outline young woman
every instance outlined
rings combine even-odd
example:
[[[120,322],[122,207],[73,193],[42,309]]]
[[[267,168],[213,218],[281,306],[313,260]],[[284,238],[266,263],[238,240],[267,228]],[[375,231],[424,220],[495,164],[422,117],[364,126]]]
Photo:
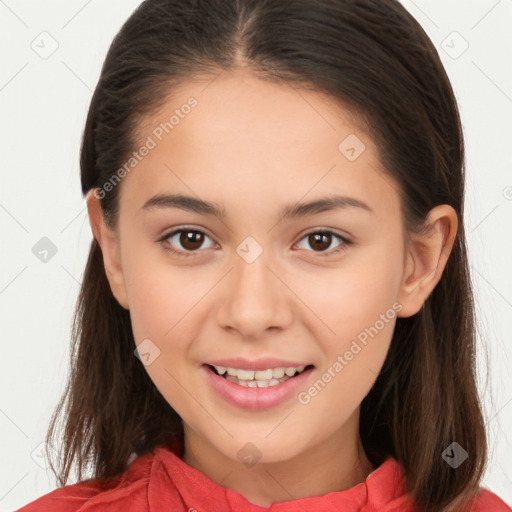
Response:
[[[485,429],[475,379],[475,322],[464,227],[464,144],[459,114],[452,88],[433,44],[413,17],[395,0],[145,0],[111,43],[91,104],[82,142],[81,175],[93,237],[75,320],[71,377],[48,432],[49,453],[59,412],[66,415],[57,489],[21,508],[21,512],[48,511],[215,511],[506,512],[511,508],[480,484],[487,458]],[[73,463],[78,468],[78,483],[67,484]]]

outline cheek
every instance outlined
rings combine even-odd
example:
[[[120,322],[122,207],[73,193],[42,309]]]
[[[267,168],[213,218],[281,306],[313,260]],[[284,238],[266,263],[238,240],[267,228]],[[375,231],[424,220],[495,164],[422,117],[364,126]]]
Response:
[[[322,349],[324,356],[316,384],[303,395],[303,403],[315,400],[318,406],[323,402],[325,408],[335,400],[341,407],[339,413],[344,414],[355,409],[366,395],[375,381],[385,359],[392,337],[397,315],[401,308],[396,300],[401,276],[400,253],[389,244],[386,248],[385,243],[359,252],[357,257],[348,258],[340,268],[316,280],[314,286],[310,285],[301,291],[303,297],[307,297],[307,306],[316,313],[308,328],[315,331],[315,338]]]
[[[303,299],[306,306],[314,315],[310,318],[319,326],[315,328],[319,340],[331,340],[332,348],[339,348],[366,328],[374,325],[387,310],[392,307],[398,295],[402,273],[401,260],[401,253],[392,242],[382,240],[363,248],[358,248],[341,260],[337,268],[315,270],[308,275],[301,274],[294,279],[293,289],[298,290],[297,294]]]
[[[184,330],[194,315],[194,310],[207,293],[214,283],[213,276],[209,276],[206,270],[201,271],[198,267],[193,268],[174,264],[166,260],[166,255],[153,250],[154,256],[145,251],[133,249],[127,246],[126,257],[123,262],[127,292],[134,335],[137,342],[146,337],[158,339],[165,344],[167,340],[184,338],[175,334]]]
[[[182,267],[166,264],[165,259],[159,256],[152,258],[147,252],[133,249],[123,262],[125,273],[132,328],[136,344],[149,347],[151,360],[150,364],[145,364],[145,368],[150,378],[169,404],[183,417],[187,417],[187,413],[190,409],[190,397],[186,391],[190,377],[190,367],[186,364],[191,342],[196,336],[198,325],[197,316],[200,312],[201,300],[211,287],[210,279],[201,279],[191,275],[190,271]]]

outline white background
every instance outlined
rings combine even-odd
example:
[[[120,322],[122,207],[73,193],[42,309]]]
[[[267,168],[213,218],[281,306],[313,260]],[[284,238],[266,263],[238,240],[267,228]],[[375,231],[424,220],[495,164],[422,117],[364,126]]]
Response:
[[[46,471],[39,455],[51,414],[63,390],[67,371],[71,319],[92,235],[80,189],[79,172],[79,147],[88,105],[110,42],[140,0],[66,0],[40,1],[0,0],[0,124],[1,156],[0,217],[1,235],[0,266],[1,364],[0,429],[1,434],[0,511],[12,511],[57,487],[50,470]],[[511,225],[512,215],[512,130],[509,123],[512,113],[512,0],[414,0],[403,0],[403,4],[423,26],[438,49],[454,87],[462,115],[467,146],[467,191],[466,224],[479,319],[479,357],[480,385],[489,432],[490,460],[483,484],[512,504],[512,400],[510,319],[512,315]],[[47,237],[57,246],[57,253],[44,264],[32,253],[32,248],[42,237]],[[59,47],[47,58],[41,58],[33,48],[52,49],[52,44]],[[487,352],[489,356],[489,373],[485,371]]]

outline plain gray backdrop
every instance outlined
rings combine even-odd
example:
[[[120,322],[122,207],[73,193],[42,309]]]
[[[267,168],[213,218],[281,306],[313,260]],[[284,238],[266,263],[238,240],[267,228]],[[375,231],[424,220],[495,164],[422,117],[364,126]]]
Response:
[[[0,418],[2,463],[0,473],[0,511],[12,511],[57,487],[43,457],[43,442],[51,414],[63,390],[68,368],[70,329],[73,311],[92,236],[79,180],[79,147],[87,110],[106,53],[113,37],[141,0],[68,0],[40,1],[0,0],[0,139],[2,144],[0,198],[1,249],[0,254],[1,375]],[[460,106],[467,148],[467,190],[465,219],[479,322],[479,381],[487,422],[491,458],[483,483],[510,504],[512,500],[512,399],[510,319],[512,315],[511,225],[512,217],[512,132],[510,121],[512,114],[512,0],[402,0],[405,7],[419,21],[436,45],[453,85]]]

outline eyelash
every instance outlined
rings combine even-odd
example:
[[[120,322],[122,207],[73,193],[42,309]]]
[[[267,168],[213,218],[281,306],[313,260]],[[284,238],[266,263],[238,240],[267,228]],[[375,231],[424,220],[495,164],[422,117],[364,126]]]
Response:
[[[200,250],[192,251],[188,251],[176,250],[164,243],[170,238],[178,233],[189,232],[198,233],[210,238],[207,234],[200,230],[189,228],[180,228],[182,229],[175,230],[165,235],[157,241],[161,243],[163,249],[179,257],[194,257]],[[310,235],[315,234],[327,234],[332,235],[343,242],[333,250],[320,252],[316,251],[307,251],[316,253],[319,257],[328,257],[342,252],[348,249],[353,243],[353,242],[340,235],[328,230],[317,230],[315,231],[311,231],[305,234],[299,241],[299,242]]]

